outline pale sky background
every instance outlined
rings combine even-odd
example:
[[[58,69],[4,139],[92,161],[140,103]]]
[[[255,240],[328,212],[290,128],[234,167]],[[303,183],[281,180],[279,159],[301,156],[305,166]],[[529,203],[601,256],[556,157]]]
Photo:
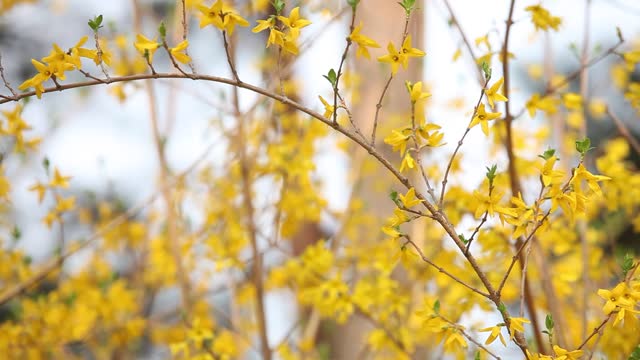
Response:
[[[37,179],[44,180],[44,174],[39,164],[45,155],[65,174],[73,174],[72,187],[104,191],[111,186],[120,194],[130,198],[130,206],[152,194],[157,166],[149,121],[146,92],[137,91],[122,105],[101,86],[96,86],[81,100],[80,91],[48,94],[28,105],[23,115],[34,127],[33,134],[46,134],[40,153],[31,166],[19,168],[12,196],[18,210],[15,216],[24,236],[21,245],[38,260],[50,255],[51,244],[43,243],[43,239],[54,239],[40,220],[46,213],[47,206],[38,206],[35,194],[25,189]],[[447,12],[442,0],[426,0],[424,11],[426,34],[424,81],[430,83],[433,95],[427,117],[442,126],[448,145],[439,152],[449,153],[463,132],[480,89],[463,47],[463,57],[455,64],[450,61],[461,40],[458,33],[447,25]],[[90,35],[87,20],[97,14],[103,14],[106,21],[114,20],[122,31],[131,32],[130,0],[55,0],[39,5],[18,6],[4,17],[20,38],[32,39],[33,43],[9,43],[1,48],[5,69],[9,74],[17,69],[14,49],[19,47],[31,57],[39,58],[48,54],[51,43],[56,42],[63,48],[73,46],[82,35]],[[218,136],[208,129],[208,120],[217,113],[208,104],[189,96],[180,96],[177,105],[178,120],[168,144],[168,157],[173,168],[178,172],[188,166]],[[599,43],[604,50],[616,42],[615,26],[619,26],[627,39],[638,39],[640,14],[640,1],[592,0],[592,47]],[[528,79],[522,76],[525,65],[542,61],[543,37],[536,34],[523,8],[539,1],[517,1],[510,50],[519,57],[512,62],[514,71],[512,100],[517,112],[527,95],[520,84]],[[499,49],[508,5],[506,0],[450,0],[459,20],[471,40],[497,29],[489,35],[495,50]],[[579,62],[569,54],[569,44],[576,43],[581,49],[584,0],[549,0],[542,2],[552,13],[564,17],[561,31],[553,35],[553,50],[565,70],[574,70]],[[325,147],[317,158],[317,173],[325,182],[324,194],[334,209],[344,209],[349,192],[345,185],[348,159],[338,151]],[[190,51],[199,72],[228,76],[226,61],[221,57],[219,35],[210,28],[200,30],[192,24],[190,35]],[[327,69],[337,66],[341,52],[328,50],[337,39],[344,39],[346,30],[343,24],[335,24],[326,30],[310,51],[299,59],[297,69],[301,75],[303,69]],[[468,136],[463,149],[468,185],[475,186],[484,175],[486,139],[478,127]],[[275,344],[288,328],[292,317],[283,315],[282,306],[291,300],[276,293],[268,297],[270,341]],[[304,101],[320,110],[317,94],[327,95],[329,89],[319,70],[314,74],[304,74]],[[608,76],[606,65],[592,68],[590,93],[604,98],[617,96],[605,80]],[[244,81],[254,82],[253,60],[240,51],[240,58],[250,58],[237,66]],[[453,97],[464,97],[467,110],[452,111],[444,105]],[[178,84],[209,95],[215,86],[184,81]],[[326,18],[319,15],[310,17],[315,22],[302,33],[308,35],[319,32]],[[264,45],[243,28],[242,32],[250,49]],[[218,146],[209,154],[213,161],[223,155],[224,146]],[[167,97],[167,86],[157,85],[160,103]],[[157,24],[147,23],[146,35],[155,34]],[[243,92],[244,105],[250,104],[254,96]],[[499,67],[494,65],[494,80],[501,76]],[[166,107],[160,106],[161,118],[166,118]],[[524,115],[518,122],[536,122]],[[379,49],[371,54],[380,57],[385,49]],[[13,77],[12,82],[17,85],[24,80]],[[1,105],[0,110],[10,109],[14,105]],[[391,39],[375,39],[382,45]],[[361,6],[367,6],[367,0],[361,0]],[[55,9],[63,9],[62,15]]]

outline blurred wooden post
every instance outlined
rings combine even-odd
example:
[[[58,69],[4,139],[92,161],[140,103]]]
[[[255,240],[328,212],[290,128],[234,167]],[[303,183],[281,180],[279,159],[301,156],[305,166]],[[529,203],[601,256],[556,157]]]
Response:
[[[359,58],[355,63],[355,72],[362,76],[360,87],[360,102],[352,108],[354,119],[366,138],[371,135],[377,104],[385,83],[390,75],[390,67],[377,61],[377,57],[387,53],[386,46],[391,41],[399,49],[405,22],[405,13],[397,1],[383,0],[368,0],[361,2],[358,8],[356,23],[363,22],[362,33],[374,39],[381,45],[381,49],[371,50],[371,60]],[[408,94],[405,85],[406,80],[413,82],[421,81],[423,72],[423,60],[418,58],[411,58],[407,70],[401,68],[394,78],[383,102],[378,121],[378,130],[376,136],[376,145],[388,158],[397,163],[399,159],[398,154],[392,154],[389,147],[382,142],[386,134],[381,131],[394,115],[405,114],[409,112]],[[364,177],[355,196],[366,200],[367,212],[375,214],[383,220],[393,211],[393,205],[388,196],[388,189],[398,188],[397,183],[389,174],[387,170],[376,166],[375,172]],[[358,317],[354,318],[331,335],[331,358],[338,360],[357,359],[364,345],[366,334],[371,327],[370,323]],[[412,46],[424,49],[424,14],[425,5],[423,0],[418,0],[410,21],[408,31],[412,38]],[[415,226],[414,238],[421,244],[424,234]],[[353,159],[360,159],[367,154],[354,153]],[[357,152],[363,151],[359,147]]]

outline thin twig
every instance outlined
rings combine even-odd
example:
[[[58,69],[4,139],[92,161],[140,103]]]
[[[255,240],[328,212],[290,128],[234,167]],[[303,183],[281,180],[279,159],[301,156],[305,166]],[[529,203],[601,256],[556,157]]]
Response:
[[[232,59],[231,51],[227,38],[227,34],[226,30],[223,30],[222,32],[225,52],[227,60],[234,79],[238,82],[242,82],[241,81],[238,76],[234,63]]]
[[[479,232],[482,227],[486,222],[488,218],[488,211],[485,211],[483,217],[480,222],[476,227],[470,238],[468,240],[467,245],[465,251],[468,255],[469,250],[474,238]]]
[[[603,53],[597,56],[586,63],[581,65],[580,67],[568,75],[563,78],[562,81],[557,82],[554,84],[549,83],[545,92],[541,95],[542,97],[550,95],[556,92],[570,82],[579,77],[582,72],[587,69],[596,64],[610,55],[615,54],[617,49],[624,43],[624,39],[621,33],[618,28],[617,36],[619,41]]]
[[[510,102],[506,100],[504,117],[506,132],[504,144],[508,160],[508,170],[510,185],[512,196],[517,196],[522,193],[522,188],[517,170],[516,157],[514,148],[513,131],[512,125],[514,118],[511,113]],[[505,32],[501,52],[503,76],[503,94],[506,98],[510,98],[510,70],[509,43],[512,26],[514,25],[513,16],[515,5],[515,0],[511,0],[507,18],[505,22]],[[530,295],[525,277],[525,294],[524,294],[535,335],[535,341],[538,348],[543,350],[544,344],[539,332],[539,325],[534,302]],[[521,241],[521,239],[516,239],[516,247]],[[521,262],[521,269],[524,265],[523,260]]]
[[[422,164],[422,156],[421,149],[417,141],[416,129],[415,112],[415,102],[411,101],[411,119],[412,131],[411,135],[415,148],[415,156],[417,164],[426,187],[427,187],[427,191],[430,195],[435,204],[436,200],[437,201],[436,197],[435,192],[429,181]]]
[[[410,236],[406,234],[402,236],[406,239],[406,243],[411,245],[415,249],[422,260],[431,266],[435,268],[441,273],[446,275],[453,280],[467,288],[472,291],[486,298],[490,298],[490,295],[481,291],[466,283],[440,266],[439,266],[427,258],[419,247],[411,240]]]
[[[166,39],[162,39],[162,45],[163,47],[166,51],[174,67],[181,73],[186,76],[190,78],[192,78],[193,74],[189,74],[182,70],[182,69],[177,62],[175,58],[171,52],[166,41]]]
[[[474,68],[477,74],[479,83],[482,83],[483,75],[481,70],[478,64],[478,59],[474,53],[473,48],[464,31],[461,26],[448,0],[443,0],[449,12],[452,24],[457,28],[460,35],[467,49],[467,50],[473,61]]]
[[[440,195],[440,199],[438,203],[438,208],[442,211],[443,207],[445,192],[449,174],[456,156],[463,144],[465,138],[470,131],[470,126],[476,114],[484,96],[487,86],[492,76],[488,76],[485,81],[483,85],[477,102],[466,129],[462,136],[458,142],[456,147],[448,162],[442,182],[442,186]]]
[[[371,145],[375,146],[376,135],[378,123],[379,114],[382,107],[382,103],[388,89],[394,76],[395,75],[391,74],[386,82],[382,92],[376,105],[376,109],[373,126],[371,136]]]
[[[527,277],[527,273],[529,258],[532,248],[531,244],[529,244],[526,253],[521,273],[520,300],[520,317],[524,317],[525,294],[525,286]]]
[[[94,30],[94,38],[95,44],[97,51],[96,57],[98,62],[98,64],[102,72],[105,76],[105,78],[109,79],[109,75],[104,64],[103,57],[104,52],[103,51],[100,44],[98,34],[98,30]]]
[[[386,83],[383,89],[378,101],[376,105],[376,110],[372,129],[371,138],[371,145],[375,147],[376,134],[377,130],[379,114],[382,107],[382,103],[388,90],[392,80],[394,79],[394,74],[392,73]],[[408,29],[410,18],[410,13],[408,13],[405,18],[404,31],[403,29],[402,39],[400,43],[401,47],[408,35]]]
[[[362,308],[356,303],[354,303],[354,307],[356,311],[356,313],[360,315],[371,322],[375,326],[380,329],[384,331],[388,338],[395,346],[399,350],[405,354],[410,358],[412,357],[411,354],[403,342],[399,339],[385,326],[378,321],[370,314],[366,310]]]
[[[353,43],[349,35],[346,39],[346,45],[343,53],[341,57],[340,65],[339,65],[333,90],[334,94],[333,99],[333,106],[334,110],[333,117],[333,122],[337,124],[337,111],[339,88],[339,82],[342,75],[342,70],[345,62],[347,58],[348,52],[352,44]],[[349,30],[351,35],[354,29],[357,7],[353,7],[352,15]]]
[[[186,311],[190,310],[192,304],[190,279],[181,256],[180,247],[179,215],[176,211],[176,206],[173,194],[170,187],[164,185],[173,177],[166,156],[166,135],[161,134],[159,126],[159,119],[156,98],[154,89],[151,79],[145,82],[149,103],[150,121],[155,149],[159,164],[160,177],[159,179],[162,190],[162,196],[167,213],[166,218],[166,233],[167,241],[176,270],[180,291],[182,304]]]
[[[577,348],[578,351],[583,348],[588,342],[591,338],[600,332],[602,328],[606,325],[616,312],[610,312],[607,316],[590,334]],[[637,262],[632,268],[625,277],[624,282],[628,282],[632,279],[635,272],[640,266],[640,262]]]
[[[600,332],[602,328],[606,325],[613,315],[614,313],[612,312],[595,328],[594,329],[586,339],[578,346],[576,350],[579,350],[583,348],[591,338]]]
[[[106,81],[97,77],[96,77],[92,75],[88,72],[81,69],[77,69],[78,71],[86,77],[94,80],[99,81],[103,83],[106,83]]]
[[[252,184],[248,157],[246,151],[248,143],[246,139],[245,128],[246,121],[241,116],[238,87],[234,86],[232,89],[232,100],[235,118],[238,125],[237,130],[238,146],[243,204],[245,210],[251,248],[253,257],[252,268],[252,281],[256,290],[255,299],[257,324],[260,340],[261,355],[264,360],[270,360],[272,357],[272,352],[269,346],[266,319],[264,286],[263,277],[262,257],[258,245],[258,230],[254,217],[255,211],[252,196]],[[225,31],[223,31],[223,36],[228,63],[236,81],[241,84],[234,66],[234,59],[232,54],[229,49]]]
[[[186,1],[184,0],[179,0],[181,4],[181,15],[182,31],[183,29],[182,36],[182,40],[186,40],[188,35],[188,31],[186,15]]]
[[[2,55],[0,51],[0,76],[2,79],[4,86],[10,91],[14,98],[18,95],[17,94],[8,81],[6,80],[4,72],[4,68],[2,64]]]
[[[338,94],[338,98],[340,101],[340,105],[339,107],[344,109],[347,114],[349,121],[353,128],[355,133],[361,137],[362,139],[366,141],[366,137],[364,136],[355,122],[351,111],[346,104],[346,103],[341,94]]]
[[[68,258],[100,238],[114,228],[129,220],[139,212],[145,208],[158,198],[163,189],[162,188],[135,206],[103,225],[85,240],[71,246],[61,257],[64,261]],[[0,294],[0,307],[9,301],[27,291],[28,289],[42,281],[53,272],[59,268],[60,261],[57,257],[45,265],[34,275],[26,280]],[[206,157],[215,144],[216,146],[219,141],[214,141],[206,150],[203,154],[199,157],[181,173],[165,185],[167,187],[175,186],[183,177],[194,170]]]
[[[455,327],[462,335],[479,348],[483,350],[489,355],[498,360],[502,359],[487,348],[463,330],[462,326],[461,326],[443,316],[439,314],[437,316],[440,318],[444,321]]]
[[[624,137],[634,150],[638,154],[640,154],[640,144],[636,138],[632,135],[622,120],[619,118],[607,107],[606,111],[608,116],[612,119],[619,133]]]
[[[505,108],[505,115],[504,119],[506,128],[505,146],[508,159],[508,170],[511,188],[512,192],[512,196],[517,196],[521,191],[521,185],[520,185],[516,167],[516,161],[514,151],[512,129],[512,124],[513,118],[510,111],[510,101],[504,102]],[[510,95],[510,81],[509,54],[508,49],[511,30],[513,23],[513,11],[514,13],[515,0],[510,1],[509,13],[506,22],[506,27],[502,51],[503,79],[503,95],[508,99]]]
[[[534,236],[536,232],[544,223],[550,214],[549,210],[540,221],[538,221],[527,238],[521,243],[516,252],[513,256],[510,264],[505,274],[498,287],[498,294],[500,295],[504,287],[515,264],[518,260],[522,251]]]
[[[584,105],[588,103],[588,96],[589,74],[586,67],[589,58],[591,11],[591,0],[585,0],[583,37],[582,52],[580,58],[580,63],[582,70],[580,74],[580,93],[583,105],[582,109],[584,119],[581,124],[580,129],[580,138],[585,138],[588,132],[587,125],[586,107]],[[582,311],[581,315],[582,331],[581,337],[585,337],[587,332],[588,314],[588,296],[590,293],[589,271],[582,271]],[[589,248],[587,240],[587,224],[585,219],[578,219],[577,228],[581,249],[581,253],[583,269],[589,269]]]

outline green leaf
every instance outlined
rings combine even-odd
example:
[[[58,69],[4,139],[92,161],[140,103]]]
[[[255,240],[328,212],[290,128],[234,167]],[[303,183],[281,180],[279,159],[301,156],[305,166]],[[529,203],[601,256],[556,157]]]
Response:
[[[408,16],[410,13],[414,10],[415,2],[417,0],[403,0],[400,2],[398,2],[403,8]]]
[[[602,44],[598,43],[597,43],[594,48],[594,53],[599,54],[597,53],[601,53],[603,48],[602,49]]]
[[[587,152],[592,149],[594,149],[595,148],[591,147],[591,142],[590,138],[586,137],[582,140],[578,140],[575,142],[576,146],[576,150],[584,157]]]
[[[620,42],[624,41],[624,39],[621,31],[619,27],[616,27],[616,34]]]
[[[323,77],[327,79],[331,84],[333,88],[335,88],[337,79],[337,75],[334,69],[330,69],[327,75],[323,75]]]
[[[440,308],[441,307],[440,302],[439,300],[436,300],[433,306],[433,309],[434,313],[439,314]]]
[[[409,94],[411,94],[413,86],[413,85],[410,81],[406,80],[405,83],[405,85]]]
[[[331,359],[331,348],[329,344],[325,343],[320,343],[317,347],[319,358],[322,360],[327,360]]]
[[[580,59],[580,56],[578,48],[575,42],[571,42],[573,43],[570,43],[569,48],[572,54],[578,59]]]
[[[48,157],[45,157],[42,162],[42,164],[44,168],[47,173],[49,172],[50,164],[50,159],[49,161]]]
[[[554,327],[554,322],[553,318],[551,314],[547,314],[545,320],[545,324],[546,328],[548,331],[552,331]]]
[[[73,306],[78,296],[79,295],[75,292],[72,292],[72,293],[63,298],[62,301],[68,306]]]
[[[506,306],[501,302],[498,306],[498,310],[502,313],[506,313]]]
[[[355,10],[357,6],[358,5],[360,0],[347,0],[348,5],[351,6],[353,10]]]
[[[474,360],[479,360],[481,359],[480,354],[480,353],[478,350],[475,354]]]
[[[483,61],[481,64],[481,67],[483,71],[485,78],[485,80],[487,80],[491,77],[492,73],[492,70],[487,63]]]
[[[389,195],[390,199],[395,203],[397,204],[398,202],[398,192],[394,190],[389,193]]]
[[[20,228],[16,225],[14,225],[14,227],[12,230],[11,235],[14,241],[16,242],[21,239],[22,234]]]
[[[461,241],[465,244],[468,244],[469,240],[465,238],[464,234],[459,234],[458,236]]]
[[[490,167],[486,167],[487,171],[485,175],[486,177],[489,181],[489,185],[493,187],[493,183],[496,177],[497,165],[495,164]]]
[[[545,160],[548,160],[554,156],[556,151],[555,149],[549,148],[543,152],[543,154],[537,156]]]
[[[164,21],[162,21],[159,26],[158,31],[160,35],[163,39],[166,38],[166,27]]]
[[[275,10],[277,15],[280,15],[283,9],[284,9],[285,3],[283,0],[275,0],[271,3]]]
[[[99,30],[98,29],[102,27],[101,25],[103,20],[103,16],[102,15],[98,15],[88,21],[88,24],[91,29],[95,32]]]
[[[625,253],[625,254],[620,265],[623,272],[623,276],[625,276],[626,278],[627,273],[633,268],[634,264],[634,259],[632,255],[628,253]]]
[[[630,355],[628,359],[629,360],[640,360],[640,345],[637,345],[636,347]]]

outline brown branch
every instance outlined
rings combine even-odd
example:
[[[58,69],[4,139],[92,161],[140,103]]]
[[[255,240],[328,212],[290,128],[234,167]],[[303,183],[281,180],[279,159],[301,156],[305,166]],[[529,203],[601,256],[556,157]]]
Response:
[[[504,143],[508,159],[508,171],[512,196],[517,196],[522,193],[522,188],[520,182],[516,164],[516,157],[514,149],[513,132],[512,123],[514,119],[511,113],[510,102],[506,100],[504,118],[506,130],[505,142]],[[514,24],[513,17],[515,4],[515,0],[511,0],[507,18],[505,22],[505,32],[503,44],[501,51],[503,76],[504,81],[503,86],[503,94],[506,98],[510,98],[510,90],[509,43],[512,26]],[[528,310],[534,331],[536,344],[539,349],[544,349],[544,343],[539,333],[539,325],[534,302],[529,290],[528,283],[525,278],[524,286],[525,294],[524,294]],[[524,259],[520,258],[521,269],[524,269]],[[516,245],[517,247],[522,239],[517,239]],[[518,253],[522,253],[519,248]]]

